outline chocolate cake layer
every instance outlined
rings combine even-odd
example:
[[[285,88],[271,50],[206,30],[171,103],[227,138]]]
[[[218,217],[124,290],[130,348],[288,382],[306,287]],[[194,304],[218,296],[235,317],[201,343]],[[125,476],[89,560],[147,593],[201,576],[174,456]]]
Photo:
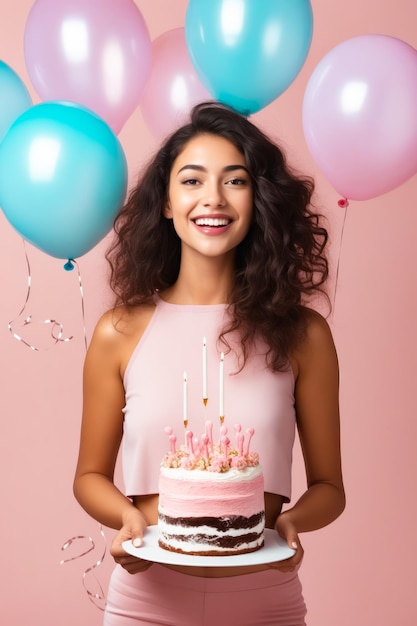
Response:
[[[255,527],[264,520],[265,516],[263,511],[260,512],[249,517],[239,516],[217,517],[172,517],[159,512],[159,519],[163,522],[172,526],[178,526],[186,528],[193,527],[200,527],[205,526],[213,528],[219,532],[226,532],[231,529],[249,529]]]

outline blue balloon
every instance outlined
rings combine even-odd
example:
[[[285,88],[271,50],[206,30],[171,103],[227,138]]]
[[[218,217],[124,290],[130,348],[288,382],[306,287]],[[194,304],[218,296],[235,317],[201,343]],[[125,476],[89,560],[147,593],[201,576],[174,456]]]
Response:
[[[313,25],[313,17],[310,2],[305,0],[190,0],[186,11],[185,32],[188,51],[192,62],[202,82],[215,99],[246,115],[260,110],[279,96],[294,80],[303,66],[311,44]]]
[[[111,229],[116,215],[124,201],[127,187],[127,163],[121,144],[108,125],[98,116],[87,108],[68,102],[51,101],[35,105],[18,117],[9,129],[0,145],[0,204],[8,221],[26,240],[53,257],[71,259],[82,256],[98,243]]]
[[[32,99],[26,87],[15,71],[2,61],[0,61],[0,142],[14,120],[32,105]]]

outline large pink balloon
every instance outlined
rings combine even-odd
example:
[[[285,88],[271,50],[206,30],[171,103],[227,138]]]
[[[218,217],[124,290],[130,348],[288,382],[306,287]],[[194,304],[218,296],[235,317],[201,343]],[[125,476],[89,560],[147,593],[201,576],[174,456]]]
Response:
[[[177,28],[166,32],[154,40],[152,44],[152,60],[151,71],[143,91],[140,103],[140,107],[145,121],[154,135],[158,137],[162,137],[173,131],[187,121],[188,115],[193,105],[206,100],[212,100],[212,97],[200,81],[193,66],[189,56],[183,28]]]
[[[393,37],[382,35],[364,35],[347,40],[330,51],[317,66],[308,82],[303,105],[303,123],[305,138],[312,155],[328,180],[343,197],[358,200],[364,200],[381,195],[397,187],[417,172],[417,51],[405,42]]]
[[[67,100],[76,102],[90,108],[105,120],[117,134],[139,103],[140,97],[151,63],[151,41],[144,18],[133,0],[36,0],[29,14],[25,29],[24,45],[26,66],[32,82],[42,100]]]

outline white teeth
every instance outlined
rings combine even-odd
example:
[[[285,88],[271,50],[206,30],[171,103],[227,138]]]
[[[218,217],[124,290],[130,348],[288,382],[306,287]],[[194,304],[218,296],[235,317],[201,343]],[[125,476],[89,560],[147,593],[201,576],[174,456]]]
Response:
[[[195,220],[196,225],[203,226],[208,226],[212,227],[221,226],[227,226],[230,222],[230,220],[222,218],[199,218]]]

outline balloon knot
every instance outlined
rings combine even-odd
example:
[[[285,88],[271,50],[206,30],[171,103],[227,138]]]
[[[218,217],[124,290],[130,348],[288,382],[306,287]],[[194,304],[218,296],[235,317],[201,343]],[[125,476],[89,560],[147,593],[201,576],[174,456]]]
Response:
[[[347,198],[343,198],[338,201],[338,206],[342,208],[345,208],[349,206],[349,202]]]
[[[72,271],[74,268],[73,259],[68,259],[68,260],[64,265],[63,267],[65,271]]]

